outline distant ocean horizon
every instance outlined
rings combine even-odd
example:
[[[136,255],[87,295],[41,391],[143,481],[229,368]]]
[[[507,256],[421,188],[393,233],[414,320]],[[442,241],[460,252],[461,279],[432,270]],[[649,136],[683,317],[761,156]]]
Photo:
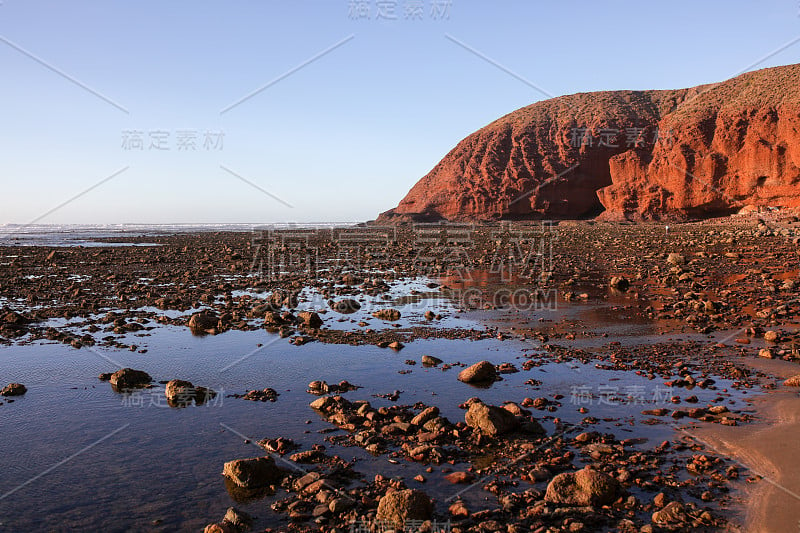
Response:
[[[353,221],[349,222],[255,223],[221,223],[217,224],[199,223],[149,224],[0,224],[0,246],[108,246],[108,243],[97,243],[96,239],[105,239],[117,237],[134,237],[163,236],[188,233],[223,232],[249,232],[257,230],[303,228],[328,228],[350,226],[360,223]]]

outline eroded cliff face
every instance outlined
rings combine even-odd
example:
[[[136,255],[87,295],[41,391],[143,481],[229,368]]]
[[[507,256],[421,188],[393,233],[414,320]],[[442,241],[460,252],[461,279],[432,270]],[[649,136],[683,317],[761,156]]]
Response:
[[[476,220],[601,217],[615,219],[658,219],[697,218],[734,212],[747,205],[800,207],[800,64],[748,73],[723,83],[671,91],[618,91],[577,94],[539,102],[509,114],[462,140],[430,173],[420,180],[395,209],[382,214],[379,220]]]

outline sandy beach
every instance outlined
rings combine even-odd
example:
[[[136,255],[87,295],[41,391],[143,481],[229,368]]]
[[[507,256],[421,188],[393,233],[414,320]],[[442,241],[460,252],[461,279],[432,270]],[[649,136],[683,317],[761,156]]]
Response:
[[[797,460],[799,450],[797,442],[800,437],[800,395],[797,391],[781,390],[766,394],[753,402],[760,420],[749,426],[733,428],[719,426],[698,428],[695,434],[714,449],[726,454],[745,465],[750,472],[764,478],[747,490],[749,497],[747,520],[743,530],[757,532],[794,531],[800,527],[800,467]],[[754,368],[785,379],[797,375],[797,366],[781,361],[753,360],[747,362]]]

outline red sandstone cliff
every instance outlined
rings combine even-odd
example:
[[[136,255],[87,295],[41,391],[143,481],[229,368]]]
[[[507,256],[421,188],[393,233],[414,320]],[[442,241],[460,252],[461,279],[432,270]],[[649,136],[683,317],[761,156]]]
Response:
[[[639,219],[697,218],[734,212],[747,205],[800,207],[800,64],[749,72],[725,82],[688,89],[659,91],[619,91],[576,94],[539,102],[506,115],[462,140],[435,168],[418,182],[396,208],[380,215],[379,221],[418,219],[478,220],[593,217]]]

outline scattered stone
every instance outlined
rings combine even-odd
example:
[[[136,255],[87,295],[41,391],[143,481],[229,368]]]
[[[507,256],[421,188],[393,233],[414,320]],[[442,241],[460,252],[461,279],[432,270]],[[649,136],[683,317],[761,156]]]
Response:
[[[115,372],[110,376],[109,381],[112,386],[119,390],[146,387],[153,381],[150,375],[143,371],[137,370],[130,368],[124,368]]]
[[[298,313],[298,319],[300,319],[304,326],[314,329],[318,329],[322,326],[323,322],[318,313],[309,311],[306,311]]]
[[[279,481],[282,476],[282,472],[278,469],[273,458],[268,456],[249,459],[240,459],[224,463],[223,475],[242,488],[249,489],[262,487],[273,484]]]
[[[190,382],[182,380],[171,380],[166,384],[165,393],[169,405],[175,407],[185,407],[194,401],[198,405],[204,404],[207,400],[216,397],[216,392],[204,387],[196,387]]]
[[[471,404],[465,416],[465,420],[468,426],[475,428],[485,435],[494,436],[504,434],[516,429],[519,424],[516,417],[507,410],[500,407],[488,405],[481,402],[476,402]]]
[[[667,257],[667,263],[675,265],[683,265],[685,262],[685,258],[683,255],[676,253],[669,253]]]
[[[232,524],[223,520],[222,522],[208,525],[204,528],[203,533],[240,533],[238,529]]]
[[[423,355],[421,361],[423,365],[428,366],[437,366],[443,362],[442,360],[436,357],[428,355]]]
[[[439,413],[438,407],[434,406],[430,406],[425,409],[413,418],[410,423],[416,426],[423,426],[427,422],[438,417]]]
[[[0,392],[0,396],[19,396],[23,395],[28,391],[24,385],[17,383],[11,383],[3,388]]]
[[[800,387],[800,375],[796,375],[784,381],[784,386],[795,387]]]
[[[458,380],[467,383],[490,383],[497,380],[497,373],[494,365],[487,361],[481,361],[461,371],[458,376]]]
[[[352,299],[346,299],[335,302],[331,307],[336,311],[343,314],[349,314],[353,313],[361,308],[361,304],[357,301]]]
[[[454,472],[446,475],[445,478],[447,481],[453,484],[462,484],[471,483],[475,479],[474,475],[468,472],[462,472]]]
[[[451,517],[458,519],[468,518],[470,514],[469,510],[462,501],[458,500],[449,506],[448,511]]]
[[[291,450],[300,447],[291,439],[283,437],[279,437],[274,439],[265,438],[258,442],[257,444],[269,452],[277,453],[283,455]]]
[[[623,276],[615,276],[611,278],[610,285],[614,288],[620,291],[626,291],[630,287],[630,283],[628,279]]]
[[[189,328],[194,332],[203,333],[209,333],[213,334],[217,332],[219,321],[219,317],[214,313],[210,311],[202,311],[192,315],[189,320],[188,323]]]
[[[278,311],[269,311],[265,313],[264,324],[268,326],[279,326],[287,323],[286,322]]]
[[[223,522],[228,522],[238,529],[239,532],[247,531],[251,528],[253,521],[252,517],[249,514],[234,507],[229,507],[223,519]]]
[[[337,384],[329,384],[323,380],[317,380],[309,383],[307,392],[313,394],[319,395],[328,394],[339,394],[354,391],[363,387],[352,384],[345,380],[344,380]]]
[[[380,309],[380,310],[373,312],[372,316],[379,319],[387,321],[395,321],[400,319],[401,315],[400,311],[393,309]]]
[[[273,388],[266,388],[261,390],[252,390],[248,391],[243,395],[232,394],[231,397],[244,399],[250,401],[257,401],[264,402],[268,401],[273,402],[277,401],[279,394]]]
[[[665,505],[664,508],[653,513],[652,518],[653,523],[659,526],[679,526],[684,524],[689,518],[685,511],[683,504],[677,501],[673,501]]]
[[[169,401],[186,402],[190,401],[194,396],[194,386],[191,382],[175,379],[177,380],[172,380],[167,383],[165,389],[165,396]]]
[[[577,472],[563,473],[556,476],[548,485],[545,496],[545,501],[551,503],[581,506],[598,506],[611,504],[619,495],[621,488],[617,480],[599,471],[587,467]]]
[[[376,516],[376,520],[386,523],[391,523],[400,528],[404,528],[407,521],[412,520],[417,520],[422,521],[431,519],[433,514],[433,505],[430,499],[424,492],[413,489],[406,489],[387,493],[379,502]]]

